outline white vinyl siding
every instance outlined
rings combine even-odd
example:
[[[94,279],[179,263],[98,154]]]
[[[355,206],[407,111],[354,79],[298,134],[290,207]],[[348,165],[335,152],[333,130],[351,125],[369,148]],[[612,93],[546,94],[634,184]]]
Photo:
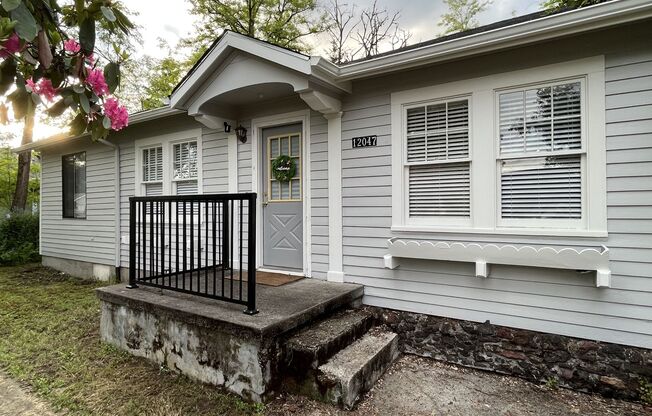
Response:
[[[581,220],[583,213],[582,187],[583,125],[582,121],[583,107],[583,82],[579,80],[498,93],[499,146],[500,150],[499,163],[501,218],[509,221],[528,220],[543,220],[533,225],[548,225],[547,220]]]
[[[406,165],[408,169],[408,212],[410,217],[470,217],[470,178],[469,147],[469,104],[467,99],[453,101],[433,103],[414,107],[410,106],[406,110]]]
[[[83,138],[57,147],[44,148],[41,152],[41,254],[45,256],[109,265],[113,265],[115,257],[115,156],[113,148]],[[85,151],[86,169],[86,211],[84,220],[73,218],[63,218],[63,187],[62,181],[63,155]]]
[[[478,322],[489,321],[493,324],[650,348],[652,344],[652,326],[648,317],[652,316],[652,200],[652,96],[641,86],[652,85],[652,48],[648,45],[637,51],[622,51],[623,37],[599,37],[591,33],[592,49],[582,49],[585,42],[570,40],[540,47],[532,47],[482,59],[415,71],[408,78],[404,74],[354,83],[355,96],[343,102],[343,239],[345,281],[365,285],[364,304]],[[559,62],[560,49],[570,60],[600,54],[604,43],[620,53],[606,56],[606,94],[589,95],[593,101],[606,102],[606,140],[608,237],[589,238],[557,233],[553,235],[531,235],[520,229],[521,234],[494,234],[495,229],[453,232],[442,228],[427,232],[393,228],[393,191],[395,182],[392,167],[395,148],[393,94],[400,89],[426,88],[439,80],[459,83],[464,90],[470,76],[483,77],[489,72],[523,68],[522,55],[531,56],[530,66]],[[611,251],[612,285],[610,289],[596,288],[594,275],[567,270],[494,265],[487,279],[476,278],[473,263],[404,259],[396,270],[384,268],[383,256],[387,253],[387,238],[414,238],[435,242],[455,239],[466,243],[501,244],[583,248],[587,246],[605,244]],[[378,146],[364,153],[350,147],[351,137],[378,134]],[[498,143],[491,127],[481,134],[494,136],[494,147],[490,147],[487,173],[497,168]],[[485,92],[472,100],[473,109],[483,96],[491,103],[495,92],[484,84]],[[486,196],[476,205],[489,211],[499,202]],[[605,136],[587,134],[587,141],[605,141]],[[493,115],[479,112],[492,125]],[[499,181],[489,173],[487,182]],[[475,144],[480,138],[474,134],[470,143]],[[441,84],[432,91],[446,90]],[[474,116],[472,126],[481,121]],[[483,213],[475,210],[474,218]],[[581,48],[585,55],[575,52]]]

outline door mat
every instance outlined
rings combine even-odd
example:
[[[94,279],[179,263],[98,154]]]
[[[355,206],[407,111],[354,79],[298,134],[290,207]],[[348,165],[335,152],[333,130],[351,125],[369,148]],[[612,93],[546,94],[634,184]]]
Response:
[[[257,271],[256,274],[256,283],[269,286],[280,286],[297,281],[304,278],[302,276],[288,275],[288,274]],[[234,281],[239,281],[239,272],[235,272],[234,277]],[[245,271],[243,274],[243,282],[247,282],[247,274]]]

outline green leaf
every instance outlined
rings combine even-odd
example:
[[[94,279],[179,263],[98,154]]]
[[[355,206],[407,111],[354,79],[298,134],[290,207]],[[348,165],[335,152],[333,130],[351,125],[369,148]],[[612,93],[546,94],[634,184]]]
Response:
[[[83,110],[86,114],[90,113],[90,103],[88,98],[85,94],[81,93],[83,94],[79,94],[79,98],[80,104]]]
[[[83,51],[86,56],[92,53],[94,49],[96,33],[95,30],[95,21],[91,18],[86,18],[80,22],[79,34],[80,44]]]
[[[78,94],[80,94],[84,93],[85,89],[86,88],[82,85],[80,84],[76,84],[72,86],[74,92]]]
[[[105,66],[104,71],[104,76],[110,91],[112,94],[116,90],[119,85],[120,81],[120,69],[118,63],[110,62]]]
[[[19,6],[21,2],[21,0],[2,0],[2,7],[8,12],[13,10]]]
[[[105,116],[103,119],[102,123],[104,128],[108,130],[111,128],[111,120],[107,117]]]
[[[62,98],[55,103],[46,110],[46,113],[51,117],[57,117],[61,115],[68,107],[64,98]]]
[[[70,133],[74,136],[80,135],[86,131],[87,125],[86,117],[83,113],[79,113],[72,121],[70,124]]]
[[[36,107],[42,103],[41,97],[39,95],[35,93],[31,93],[30,95],[33,102],[35,106]]]
[[[116,17],[112,10],[110,8],[103,6],[101,6],[101,9],[102,13],[107,20],[111,22],[115,22],[116,21]]]
[[[11,101],[15,119],[20,119],[24,118],[28,108],[29,94],[24,86],[18,88],[7,97]]]
[[[6,59],[0,63],[0,95],[4,95],[14,82],[16,74],[16,63],[14,59]]]
[[[12,11],[11,14],[12,19],[17,21],[16,28],[16,32],[19,36],[21,38],[27,41],[32,41],[37,36],[38,28],[37,23],[32,14],[25,5],[24,3],[19,3],[21,4]]]

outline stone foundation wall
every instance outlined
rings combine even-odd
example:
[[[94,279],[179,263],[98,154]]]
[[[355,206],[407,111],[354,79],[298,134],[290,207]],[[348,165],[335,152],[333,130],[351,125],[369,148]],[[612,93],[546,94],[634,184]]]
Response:
[[[271,393],[272,376],[277,365],[277,346],[272,344],[266,345],[258,338],[244,333],[238,334],[227,332],[220,328],[203,326],[197,321],[187,321],[155,311],[110,302],[101,299],[101,314],[100,329],[101,339],[134,355],[144,357],[202,382],[220,386],[249,400],[261,402]]]
[[[455,364],[517,376],[538,383],[554,383],[559,386],[587,392],[596,392],[606,396],[635,400],[640,397],[639,388],[641,379],[652,380],[652,350],[587,340],[494,325],[488,322],[480,323],[451,319],[415,313],[377,308],[370,308],[379,320],[391,327],[400,337],[402,352],[428,357]]]

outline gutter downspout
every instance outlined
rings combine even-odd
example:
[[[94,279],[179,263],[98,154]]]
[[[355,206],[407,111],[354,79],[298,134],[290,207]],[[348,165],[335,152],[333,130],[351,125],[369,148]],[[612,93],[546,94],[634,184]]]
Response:
[[[104,139],[100,139],[98,142],[114,149],[115,158],[114,159],[114,166],[116,174],[115,201],[115,259],[114,264],[116,272],[116,277],[120,282],[121,280],[120,268],[121,264],[120,258],[121,250],[121,193],[120,150],[119,145],[110,142]]]

